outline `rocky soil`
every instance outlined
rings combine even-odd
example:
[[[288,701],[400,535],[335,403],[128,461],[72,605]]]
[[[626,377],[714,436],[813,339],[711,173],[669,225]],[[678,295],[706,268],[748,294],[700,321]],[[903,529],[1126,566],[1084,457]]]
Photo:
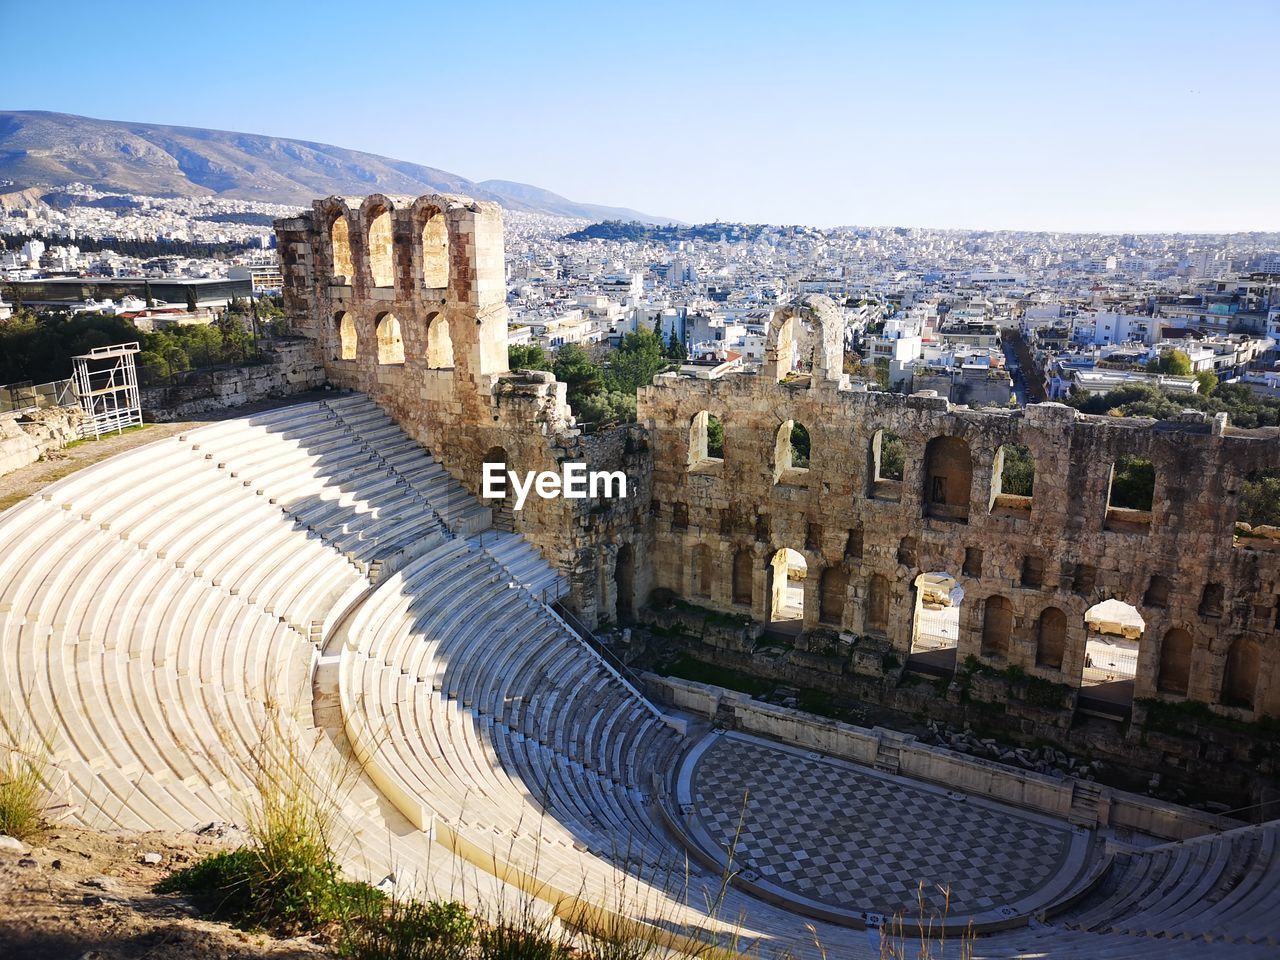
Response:
[[[200,919],[198,910],[178,896],[154,894],[152,886],[170,872],[234,842],[235,837],[216,827],[197,833],[104,833],[55,825],[27,844],[0,836],[0,956],[7,960],[247,960],[295,960],[330,956],[323,945],[306,938],[284,940],[240,931]]]

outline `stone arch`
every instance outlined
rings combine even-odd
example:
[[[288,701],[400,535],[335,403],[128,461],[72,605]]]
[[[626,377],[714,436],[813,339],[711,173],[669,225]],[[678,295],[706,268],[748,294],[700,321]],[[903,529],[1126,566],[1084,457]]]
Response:
[[[989,509],[995,512],[1027,512],[1031,509],[1034,485],[1035,465],[1034,456],[1028,446],[1011,441],[998,447],[993,463],[991,493]]]
[[[888,627],[890,603],[891,598],[889,581],[884,575],[876,573],[871,575],[868,581],[865,626],[867,632],[885,633]]]
[[[901,487],[905,466],[905,448],[901,437],[891,430],[879,429],[873,434],[868,453],[868,497],[896,501],[901,499]]]
[[[807,472],[810,463],[811,443],[809,431],[804,425],[788,419],[781,424],[775,437],[774,462],[774,482],[778,483],[784,480],[788,474]]]
[[[328,236],[330,247],[331,276],[334,281],[350,284],[354,275],[354,262],[351,248],[349,218],[343,206],[329,211]]]
[[[724,441],[723,428],[720,419],[703,409],[694,415],[690,424],[687,466],[691,468],[703,463],[712,465],[723,460],[724,452]]]
[[[447,221],[444,211],[436,205],[424,205],[416,214],[416,221],[420,224],[419,237],[421,248],[421,274],[423,286],[428,289],[446,289],[450,282],[450,241]]]
[[[393,221],[394,208],[390,200],[379,195],[373,195],[367,198],[361,209],[361,220],[364,225],[365,253],[370,285],[376,288],[392,288],[395,284],[394,230]]]
[[[826,567],[821,576],[819,594],[819,620],[826,624],[837,627],[842,627],[848,581],[848,574],[840,565]]]
[[[351,312],[339,310],[334,316],[335,360],[353,360],[357,358],[358,350],[358,338],[357,325]]]
[[[1157,678],[1157,691],[1185,696],[1189,688],[1190,670],[1193,642],[1191,635],[1187,630],[1174,627],[1166,633],[1161,645]]]
[[[1037,622],[1036,666],[1057,670],[1061,669],[1065,653],[1067,628],[1067,616],[1060,608],[1049,606],[1042,611]]]
[[[387,365],[398,364],[403,364],[405,360],[404,346],[400,322],[393,313],[387,312],[379,315],[375,322],[378,363]]]
[[[1080,678],[1080,688],[1088,690],[1087,697],[1092,702],[1103,701],[1120,709],[1127,709],[1132,704],[1139,662],[1143,658],[1142,649],[1147,623],[1134,605],[1116,597],[1111,597],[1090,606],[1084,615],[1085,639],[1084,658]]]
[[[754,563],[751,551],[745,548],[740,548],[733,554],[732,573],[732,600],[734,604],[751,605],[753,600],[753,571]]]
[[[963,438],[952,436],[938,436],[928,441],[925,448],[924,481],[924,515],[962,523],[968,523],[973,468],[971,455],[968,444]]]
[[[1005,597],[1000,595],[993,595],[984,601],[981,652],[984,657],[1008,657],[1013,624],[1013,610],[1011,602]]]
[[[1260,662],[1260,655],[1257,641],[1253,637],[1241,636],[1232,643],[1227,653],[1221,691],[1221,703],[1226,706],[1252,709],[1254,706]]]
[[[954,576],[944,571],[919,573],[913,581],[913,602],[909,653],[914,657],[925,654],[925,660],[937,667],[953,670],[959,644],[961,612],[965,591]]]
[[[454,351],[447,318],[442,312],[432,312],[426,318],[426,336],[427,366],[432,369],[452,369],[454,365]]]
[[[762,375],[778,382],[797,370],[810,375],[811,382],[840,380],[843,369],[844,323],[835,303],[827,296],[813,295],[774,310],[766,329]]]
[[[805,582],[808,574],[808,563],[802,552],[783,546],[776,551],[770,559],[767,569],[769,583],[767,620],[771,623],[776,621],[797,624],[804,620],[804,607]]]

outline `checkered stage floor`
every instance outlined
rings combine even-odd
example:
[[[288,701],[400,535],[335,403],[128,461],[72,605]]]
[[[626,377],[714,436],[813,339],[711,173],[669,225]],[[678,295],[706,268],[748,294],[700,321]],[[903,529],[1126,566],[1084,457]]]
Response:
[[[911,782],[723,735],[700,757],[692,779],[698,817],[723,850],[730,849],[741,820],[735,851],[736,869],[754,871],[764,880],[832,906],[917,916],[917,885],[924,880],[929,911],[942,908],[937,885],[950,885],[952,914],[977,913],[1010,904],[1047,883],[1059,869],[1069,848],[1070,828],[1054,826],[972,801],[958,801]]]

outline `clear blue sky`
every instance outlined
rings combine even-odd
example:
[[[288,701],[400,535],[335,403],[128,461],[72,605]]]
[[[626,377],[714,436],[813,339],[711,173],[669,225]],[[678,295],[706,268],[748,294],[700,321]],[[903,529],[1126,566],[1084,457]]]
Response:
[[[1279,0],[945,3],[667,2],[627,3],[344,2],[40,3],[0,0],[0,32],[6,37],[3,97],[12,109],[47,109],[107,118],[212,127],[321,141],[432,165],[476,180],[497,178],[529,182],[583,201],[629,206],[682,219],[1076,230],[1280,230],[1280,83],[1274,47],[1280,28]]]

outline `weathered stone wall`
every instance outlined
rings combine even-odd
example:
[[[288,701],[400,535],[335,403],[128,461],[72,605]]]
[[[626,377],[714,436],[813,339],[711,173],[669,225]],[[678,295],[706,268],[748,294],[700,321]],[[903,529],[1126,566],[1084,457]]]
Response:
[[[21,413],[13,413],[0,416],[0,477],[35,462],[49,451],[60,449],[79,437],[79,425],[83,419],[83,414],[79,407],[52,407]]]
[[[264,362],[226,369],[192,372],[178,385],[148,388],[141,391],[141,402],[145,419],[152,421],[173,421],[187,419],[213,410],[228,409],[270,398],[281,397],[318,388],[326,381],[325,371],[311,340],[283,341],[268,343],[264,348]]]
[[[720,611],[770,618],[775,553],[788,546],[806,557],[805,626],[879,637],[904,660],[910,649],[917,575],[944,572],[964,588],[958,656],[1077,687],[1081,684],[1088,607],[1113,596],[1134,605],[1145,619],[1134,695],[1201,702],[1241,719],[1280,713],[1276,627],[1280,617],[1280,563],[1275,554],[1234,545],[1232,534],[1240,480],[1248,471],[1280,465],[1277,431],[1242,432],[1196,414],[1172,423],[1085,417],[1062,405],[1042,404],[1015,413],[966,411],[932,395],[905,397],[854,390],[843,376],[839,316],[826,298],[812,297],[774,312],[761,372],[700,381],[667,374],[639,392],[639,425],[588,438],[575,429],[562,386],[547,376],[506,370],[506,315],[501,213],[496,205],[445,195],[402,197],[318,200],[308,215],[276,223],[284,271],[286,309],[295,330],[312,338],[331,382],[369,393],[476,495],[484,461],[500,455],[516,471],[558,470],[565,461],[627,472],[631,494],[626,501],[530,500],[521,512],[495,511],[561,567],[573,585],[572,601],[588,623],[624,616],[660,587]],[[1155,501],[1149,514],[1107,508],[1112,466],[1125,453],[1152,459],[1156,472]],[[1035,457],[1035,494],[1030,500],[1001,494],[995,484],[1002,443],[1024,443]],[[725,456],[712,461],[691,448],[694,417],[706,410],[725,427]],[[901,481],[877,474],[882,429],[901,436],[907,452]],[[806,426],[812,443],[808,466],[789,462],[791,423]]]
[[[665,375],[640,392],[639,409],[654,455],[655,583],[714,609],[769,619],[771,558],[784,546],[805,555],[805,626],[812,628],[833,608],[827,626],[855,634],[883,634],[904,660],[911,647],[915,578],[922,572],[945,572],[964,587],[958,655],[1079,687],[1084,661],[1086,610],[1113,596],[1134,605],[1145,620],[1134,696],[1202,701],[1245,719],[1280,712],[1276,626],[1280,600],[1280,565],[1275,554],[1236,546],[1232,537],[1240,481],[1250,470],[1280,466],[1277,430],[1239,431],[1195,413],[1173,423],[1086,416],[1059,404],[1040,404],[1015,413],[959,410],[942,398],[859,392],[817,376],[781,382],[770,376],[733,375],[711,382]],[[1125,453],[1151,459],[1157,473],[1151,514],[1107,510],[1112,466]],[[994,495],[993,482],[999,447],[1011,441],[1027,445],[1035,459],[1034,494],[1029,503]],[[1158,688],[1162,641],[1175,627],[1190,633],[1192,645],[1186,694]],[[723,460],[690,463],[690,426],[701,410],[720,418],[726,440]],[[777,459],[779,429],[790,420],[808,427],[812,456],[807,470],[780,470]],[[876,434],[890,429],[905,441],[903,480],[878,480],[875,473]],[[1236,644],[1258,651],[1233,656],[1253,672],[1248,705],[1222,694],[1229,653]],[[982,642],[986,607],[1013,614],[1002,646]],[[750,557],[750,604],[734,601],[734,560]],[[1060,665],[1055,665],[1053,627],[1065,619]],[[1204,601],[1220,585],[1222,604]],[[967,489],[957,490],[955,480],[968,474]],[[695,567],[711,564],[708,578]]]
[[[495,204],[445,194],[411,198],[376,195],[365,198],[329,198],[315,203],[309,215],[276,222],[285,282],[285,309],[294,330],[312,338],[330,382],[367,393],[437,457],[468,490],[480,496],[483,462],[502,458],[515,471],[558,471],[565,462],[583,462],[592,470],[624,470],[628,475],[628,499],[608,502],[530,497],[518,513],[494,503],[496,521],[520,531],[563,571],[572,585],[571,601],[588,624],[616,616],[615,559],[630,546],[634,575],[627,579],[632,607],[646,595],[648,460],[642,432],[627,427],[601,436],[584,436],[575,428],[562,385],[544,373],[513,373],[507,370],[507,313],[501,209]]]

